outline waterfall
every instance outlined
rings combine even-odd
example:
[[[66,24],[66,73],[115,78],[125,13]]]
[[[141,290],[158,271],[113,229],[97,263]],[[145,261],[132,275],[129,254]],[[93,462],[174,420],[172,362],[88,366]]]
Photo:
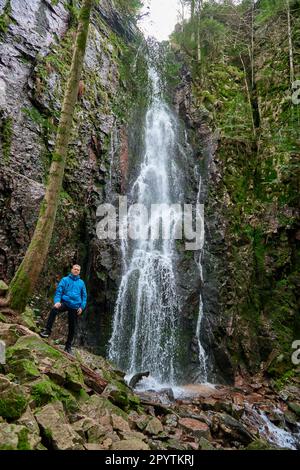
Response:
[[[203,285],[204,277],[203,279],[203,274],[202,259],[203,251],[201,248],[199,255],[198,265],[199,269],[201,284],[200,294],[199,301],[199,311],[196,329],[196,337],[198,342],[199,358],[200,371],[200,375],[199,379],[203,382],[207,382],[208,378],[207,369],[207,356],[204,348],[201,341],[201,330],[204,311],[204,307],[203,302],[201,290]],[[197,198],[197,203],[201,204],[200,201],[202,190],[202,178],[201,173],[199,177],[199,182]],[[204,228],[204,223],[202,225]]]
[[[144,235],[135,240],[127,240],[122,243],[123,266],[124,270],[118,294],[114,315],[113,330],[109,346],[109,358],[129,374],[144,371],[150,371],[151,376],[160,383],[174,384],[176,380],[176,353],[178,329],[179,306],[173,262],[175,258],[175,242],[176,214],[170,214],[169,204],[177,204],[181,189],[180,180],[180,172],[174,156],[177,143],[178,120],[161,96],[159,77],[155,69],[150,67],[149,74],[152,91],[152,98],[145,119],[144,139],[145,143],[144,153],[139,173],[132,185],[129,195],[130,201],[152,210],[149,222],[145,221],[143,212],[129,209],[128,216]],[[162,236],[148,238],[149,233],[161,233],[161,223],[169,218],[170,222],[162,231]],[[127,219],[120,222],[127,225]]]

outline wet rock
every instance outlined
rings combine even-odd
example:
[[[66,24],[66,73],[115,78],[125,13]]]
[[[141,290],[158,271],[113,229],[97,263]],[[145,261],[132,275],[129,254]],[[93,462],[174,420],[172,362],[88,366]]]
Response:
[[[246,447],[246,450],[255,450],[253,451],[260,450],[275,450],[276,448],[267,442],[262,439],[256,439]]]
[[[196,437],[199,438],[203,437],[207,439],[210,438],[210,432],[209,427],[207,424],[192,418],[181,418],[178,423],[182,428],[185,431],[190,434],[191,434]]]
[[[222,432],[233,440],[246,444],[254,440],[254,438],[251,433],[247,430],[245,426],[235,419],[230,416],[226,414],[219,415],[219,425]]]
[[[300,404],[295,402],[288,402],[288,406],[290,410],[294,412],[299,418],[300,416]]]
[[[172,414],[168,415],[167,415],[163,418],[163,422],[166,426],[175,427],[176,427],[178,422],[178,417],[176,415]]]
[[[147,372],[143,372],[135,374],[130,380],[129,383],[129,387],[134,388],[144,377],[148,377],[150,373],[148,370]]]

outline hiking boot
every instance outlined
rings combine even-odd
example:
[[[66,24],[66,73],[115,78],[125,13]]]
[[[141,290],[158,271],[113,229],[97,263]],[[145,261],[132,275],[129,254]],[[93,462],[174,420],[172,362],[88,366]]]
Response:
[[[45,329],[43,330],[38,334],[43,338],[48,338],[51,334],[51,332],[49,330]]]
[[[72,350],[70,346],[65,346],[65,347],[64,351],[67,352],[67,353],[72,355]]]

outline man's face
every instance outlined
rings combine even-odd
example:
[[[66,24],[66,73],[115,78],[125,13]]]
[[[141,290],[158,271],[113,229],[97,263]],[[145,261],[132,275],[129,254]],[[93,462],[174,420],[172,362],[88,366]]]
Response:
[[[74,265],[71,270],[71,273],[75,276],[79,275],[81,270],[80,266],[76,265]]]

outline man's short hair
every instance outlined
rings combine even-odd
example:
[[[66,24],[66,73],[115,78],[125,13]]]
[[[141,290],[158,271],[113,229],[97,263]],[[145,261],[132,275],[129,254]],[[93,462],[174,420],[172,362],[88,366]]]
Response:
[[[75,264],[72,266],[72,270],[74,267],[79,267],[81,270],[81,266],[79,264]]]

